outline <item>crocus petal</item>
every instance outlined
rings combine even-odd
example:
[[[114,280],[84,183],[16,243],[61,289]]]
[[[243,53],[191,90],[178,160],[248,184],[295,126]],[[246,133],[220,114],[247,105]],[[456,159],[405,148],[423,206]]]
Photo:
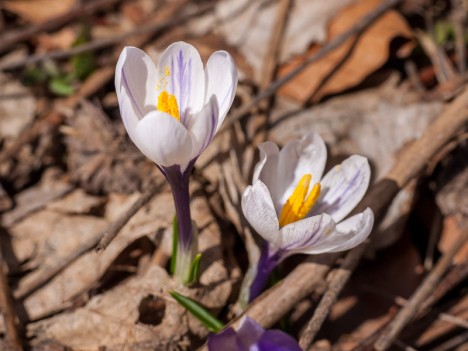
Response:
[[[278,212],[280,210],[297,185],[304,174],[312,174],[312,178],[311,187],[321,179],[326,162],[327,152],[325,144],[319,135],[315,133],[310,133],[301,139],[287,143],[280,152],[278,166],[278,170],[277,191],[280,195],[277,203],[275,202]]]
[[[238,336],[241,341],[243,345],[248,346],[253,345],[260,339],[262,335],[265,331],[261,326],[252,319],[246,316],[241,320],[241,323],[237,331]]]
[[[286,254],[284,255],[290,255],[296,253],[306,252],[320,241],[322,237],[327,235],[335,229],[335,223],[332,218],[332,217],[324,213],[320,215],[307,218],[292,223],[282,228],[280,233],[281,243],[279,247],[275,247],[272,245],[274,249],[280,250]]]
[[[217,51],[211,55],[207,63],[205,72],[207,85],[206,90],[205,102],[209,101],[213,95],[216,96],[219,106],[219,111],[218,128],[220,127],[234,99],[238,80],[238,73],[234,62],[231,56],[225,51]]]
[[[152,90],[166,91],[176,97],[178,102],[181,121],[184,125],[188,125],[190,116],[200,112],[204,105],[205,99],[205,76],[202,62],[199,53],[192,45],[182,42],[177,42],[170,45],[161,55],[157,70],[157,78],[158,86]]]
[[[188,128],[190,130],[193,142],[192,143],[193,146],[191,159],[194,159],[200,155],[206,148],[212,140],[215,134],[217,128],[218,118],[218,104],[214,95],[212,98],[198,114],[193,118],[192,123]]]
[[[276,192],[276,184],[278,169],[279,149],[277,145],[272,142],[268,141],[263,143],[258,146],[260,153],[260,159],[255,168],[253,176],[253,183],[260,179],[267,187],[270,191],[273,201],[275,204],[277,195]]]
[[[235,331],[231,328],[228,328],[217,334],[209,334],[207,344],[209,351],[216,351],[220,350],[227,351],[248,351],[248,348],[240,348],[238,344],[239,342],[238,337]]]
[[[279,225],[277,216],[268,189],[263,182],[257,181],[251,186],[247,187],[243,194],[242,201],[242,210],[247,220],[254,229],[260,235],[266,240],[270,242],[276,242],[279,238]]]
[[[143,51],[134,47],[125,47],[120,56],[116,68],[115,83],[117,96],[120,104],[122,99],[122,95],[128,96],[139,119],[156,108],[157,96],[155,91],[156,87],[156,68],[154,63],[150,57]]]
[[[125,87],[120,95],[119,102],[119,107],[122,120],[129,136],[135,144],[135,130],[140,120],[140,112],[136,108],[135,104],[133,104],[131,100],[129,95],[125,91]]]
[[[374,220],[374,216],[371,209],[367,208],[366,210],[359,214],[353,216],[338,224],[335,229],[327,236],[323,236],[319,242],[309,249],[302,252],[309,254],[318,254],[328,252],[338,252],[347,250],[361,244],[368,236],[371,232]]]
[[[190,161],[190,157],[192,150],[192,139],[189,133],[183,125],[170,115],[159,111],[153,111],[144,117],[138,124],[135,130],[135,143],[142,152],[155,163],[161,166],[168,167],[175,165],[179,165],[183,173]]]
[[[312,208],[311,215],[325,212],[331,215],[336,222],[340,221],[348,215],[360,201],[364,195],[368,187],[370,178],[370,168],[366,157],[355,155],[345,160],[342,164],[336,166],[326,174],[321,183],[321,195],[314,207]]]
[[[267,330],[265,332],[257,343],[257,348],[254,350],[263,351],[302,351],[298,343],[294,338],[287,334],[279,330]]]

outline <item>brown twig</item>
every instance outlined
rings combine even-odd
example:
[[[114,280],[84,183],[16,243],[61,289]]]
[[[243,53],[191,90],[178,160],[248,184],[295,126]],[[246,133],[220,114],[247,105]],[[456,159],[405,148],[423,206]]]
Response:
[[[453,244],[450,248],[439,261],[435,267],[426,278],[409,300],[408,304],[403,307],[392,321],[387,327],[374,345],[375,349],[379,351],[386,350],[392,343],[395,338],[401,331],[412,319],[419,310],[423,303],[431,294],[451,264],[454,256],[468,239],[468,230],[465,230]]]
[[[466,60],[467,56],[466,47],[465,35],[467,20],[468,2],[461,0],[451,0],[452,8],[452,17],[454,26],[455,38],[455,43],[457,59],[457,66],[460,74],[464,74],[466,70]]]
[[[9,290],[8,283],[6,275],[4,271],[4,263],[2,251],[0,249],[0,314],[3,318],[6,332],[5,339],[7,346],[8,350],[15,351],[19,351],[23,350],[19,337],[18,328],[16,320],[16,316],[13,308]]]
[[[51,60],[64,59],[87,52],[101,49],[124,42],[128,39],[137,36],[149,34],[154,35],[171,26],[177,25],[184,22],[189,18],[195,16],[205,13],[213,8],[213,4],[209,2],[209,4],[185,11],[179,16],[175,18],[170,18],[163,21],[159,21],[138,27],[137,29],[115,36],[90,42],[62,51],[57,51],[29,56],[21,60],[0,64],[0,71],[10,70],[37,63],[46,60]]]
[[[464,261],[451,269],[443,279],[428,299],[426,299],[421,307],[422,311],[433,305],[438,301],[448,292],[463,281],[468,278],[468,261]]]
[[[42,32],[46,32],[55,30],[71,22],[84,16],[89,16],[96,12],[116,4],[123,0],[100,0],[88,2],[78,7],[75,7],[65,14],[36,25],[32,25],[18,30],[18,29],[3,33],[0,38],[0,53],[10,49],[12,46],[25,41]]]
[[[387,11],[401,2],[403,0],[387,0],[381,4],[364,16],[353,26],[349,30],[338,36],[326,44],[319,50],[315,54],[311,56],[301,64],[287,74],[273,82],[269,87],[261,91],[258,95],[253,98],[245,105],[234,111],[223,125],[221,131],[227,130],[232,126],[234,122],[242,118],[247,114],[261,101],[274,95],[276,91],[295,77],[311,64],[324,57],[347,41],[350,38],[359,34]]]
[[[16,299],[24,299],[36,290],[49,282],[69,265],[84,254],[96,248],[104,249],[119,232],[124,226],[133,216],[133,215],[161,190],[161,188],[165,183],[150,186],[134,203],[130,208],[119,216],[115,221],[110,224],[106,230],[84,243],[75,251],[55,262],[54,265],[45,270],[33,280],[29,281],[29,283],[16,290],[14,294]]]
[[[376,190],[371,190],[359,207],[359,211],[367,206],[372,208],[378,220],[384,213],[382,204],[388,204],[399,189],[403,188],[410,180],[416,178],[430,160],[460,129],[468,120],[468,88],[458,98],[454,100],[442,114],[430,124],[421,138],[411,144],[403,151],[385,179],[372,188],[389,188],[387,195],[375,197]],[[365,244],[354,249],[347,254],[343,264],[332,278],[328,288],[307,326],[306,331],[301,337],[301,346],[305,349],[309,348],[316,333],[329,313],[334,302],[351,275],[353,270],[365,251],[367,245]],[[385,185],[394,183],[392,187]]]

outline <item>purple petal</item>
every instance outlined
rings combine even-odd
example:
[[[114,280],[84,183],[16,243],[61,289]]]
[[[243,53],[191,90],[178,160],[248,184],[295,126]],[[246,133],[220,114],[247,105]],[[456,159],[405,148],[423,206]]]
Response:
[[[267,330],[262,336],[260,340],[256,343],[259,351],[302,351],[302,350],[296,340],[287,334],[281,331],[277,330]]]
[[[228,328],[217,334],[210,334],[208,337],[208,341],[207,343],[209,351],[247,351],[249,350],[243,347],[239,344],[238,336],[232,328]]]
[[[265,331],[261,326],[252,319],[246,316],[242,319],[241,324],[237,332],[239,338],[242,342],[242,344],[248,347],[256,343],[261,337]]]

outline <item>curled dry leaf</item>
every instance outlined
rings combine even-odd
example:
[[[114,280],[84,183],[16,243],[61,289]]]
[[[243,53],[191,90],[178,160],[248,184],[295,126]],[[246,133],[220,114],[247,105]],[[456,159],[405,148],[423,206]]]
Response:
[[[379,68],[388,60],[390,53],[390,43],[398,36],[409,40],[412,36],[412,31],[402,16],[391,10],[384,14],[371,25],[359,36],[348,40],[343,44],[316,62],[311,64],[300,74],[281,89],[280,93],[299,102],[303,103],[311,98],[315,101],[328,94],[337,93],[361,83],[367,76]],[[328,40],[331,40],[350,29],[359,20],[374,9],[382,1],[378,0],[360,0],[347,7],[331,20],[328,33]],[[305,54],[298,57],[280,68],[279,75],[285,75],[294,69],[309,57],[315,54],[322,46],[314,44]]]

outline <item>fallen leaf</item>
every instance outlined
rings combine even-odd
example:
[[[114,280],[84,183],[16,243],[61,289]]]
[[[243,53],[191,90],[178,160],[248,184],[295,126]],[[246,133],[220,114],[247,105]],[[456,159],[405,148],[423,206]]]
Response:
[[[33,23],[41,23],[69,12],[77,2],[77,0],[4,0],[2,4],[3,8],[19,16],[25,21]]]
[[[325,95],[339,92],[357,85],[386,62],[390,54],[390,42],[397,37],[402,37],[408,39],[412,38],[412,31],[402,16],[395,11],[391,10],[385,13],[365,30],[360,36],[351,38],[318,61],[313,63],[281,89],[280,93],[299,102],[303,103],[311,98],[316,101]],[[374,9],[382,1],[378,0],[360,0],[344,9],[331,20],[329,28],[328,41],[332,40],[348,30],[359,20]],[[293,70],[308,58],[321,49],[322,45],[313,45],[305,54],[298,57],[280,68],[278,76],[284,76]]]
[[[216,7],[216,26],[229,44],[239,49],[253,67],[254,77],[256,81],[260,80],[261,69],[268,53],[268,45],[276,23],[276,15],[280,6],[278,1],[249,1],[225,0],[218,3]],[[325,41],[328,21],[342,8],[354,0],[330,0],[325,2],[318,0],[298,0],[292,2],[288,15],[289,20],[285,26],[284,37],[279,55],[279,62],[283,63],[294,55],[303,53],[312,42],[320,42]]]

